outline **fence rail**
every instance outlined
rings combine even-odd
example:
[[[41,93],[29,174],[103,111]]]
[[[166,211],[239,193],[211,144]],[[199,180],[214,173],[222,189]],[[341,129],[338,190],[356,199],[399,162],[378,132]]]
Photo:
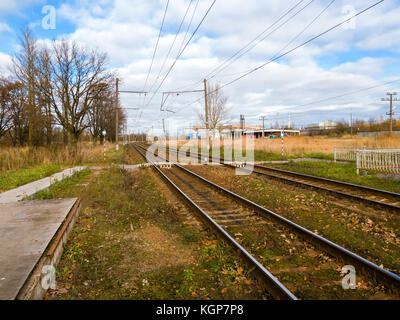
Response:
[[[334,161],[336,162],[337,160],[350,161],[356,161],[356,153],[358,149],[353,147],[335,147],[334,150]]]
[[[334,147],[334,158],[335,162],[338,160],[352,161],[356,161],[356,166],[357,174],[359,174],[360,170],[371,170],[388,173],[400,173],[400,149],[376,149],[368,148],[340,147]]]
[[[357,157],[356,161],[357,175],[361,169],[379,171],[389,173],[400,173],[400,149],[395,150],[361,150],[357,151]]]

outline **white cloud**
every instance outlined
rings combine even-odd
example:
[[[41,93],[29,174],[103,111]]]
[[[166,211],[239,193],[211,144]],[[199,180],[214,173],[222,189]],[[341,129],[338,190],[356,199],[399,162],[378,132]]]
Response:
[[[0,52],[0,75],[5,76],[9,75],[9,67],[11,64],[11,57],[8,55]]]
[[[12,31],[10,27],[8,26],[9,25],[3,22],[0,22],[0,33],[3,32],[7,32]]]
[[[25,1],[17,0],[19,1],[13,0],[1,0],[0,3],[0,16],[5,16],[3,15],[13,13],[17,13],[21,10],[31,5],[36,4],[44,3],[47,1],[43,0],[23,0]]]
[[[293,113],[293,122],[301,123],[340,117],[352,112],[361,116],[379,115],[385,106],[377,102],[382,88],[306,107],[296,106],[370,86],[386,80],[385,69],[398,61],[388,58],[374,58],[369,56],[353,58],[351,50],[400,50],[398,39],[400,35],[399,4],[397,0],[387,0],[381,5],[359,17],[354,30],[338,29],[280,60],[225,88],[224,93],[229,98],[230,114],[237,122],[239,114],[244,113],[252,121],[257,122],[259,114],[270,114],[273,119],[279,111],[280,117],[287,118],[287,112]],[[143,1],[139,0],[81,0],[61,5],[57,12],[57,18],[67,20],[77,26],[75,32],[64,36],[90,47],[96,47],[109,53],[112,67],[117,68],[123,80],[122,88],[141,90],[144,84],[157,38],[165,7],[166,0]],[[161,91],[179,89],[201,89],[204,76],[261,32],[298,1],[265,1],[249,0],[244,3],[240,0],[218,1],[163,85]],[[268,60],[277,53],[311,21],[329,3],[315,1],[305,10],[211,80],[223,84]],[[148,90],[156,78],[190,0],[173,0],[170,4],[166,19],[166,24],[148,83]],[[294,47],[343,20],[342,6],[350,4],[360,11],[368,6],[364,0],[342,0],[336,2],[286,50]],[[197,122],[197,113],[203,112],[201,103],[187,104],[202,97],[201,93],[168,98],[168,107],[179,112],[170,116],[181,126]],[[161,96],[157,95],[143,113],[141,125],[149,125],[163,116],[159,112]],[[187,27],[185,23],[161,75],[163,76],[176,57]],[[212,0],[201,0],[188,37],[210,5]],[[122,104],[133,107],[143,104],[143,97],[121,95]],[[193,4],[186,21],[192,16]],[[130,112],[131,120],[138,112]],[[330,67],[323,67],[323,62],[327,62]],[[347,54],[350,61],[343,61]]]

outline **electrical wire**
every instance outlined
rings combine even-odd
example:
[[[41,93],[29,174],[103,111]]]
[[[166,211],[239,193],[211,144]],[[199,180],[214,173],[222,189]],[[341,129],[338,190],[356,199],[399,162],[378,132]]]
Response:
[[[144,91],[147,85],[148,80],[154,61],[155,56],[157,51],[159,42],[164,24],[169,4],[169,0],[167,0],[167,3],[165,8],[161,26],[159,32],[158,37],[155,48],[153,54],[151,62],[146,78],[145,84],[142,91]]]
[[[180,32],[187,15],[193,1],[194,0],[190,0],[189,4],[183,17],[179,26],[178,30],[175,35],[174,39],[164,60],[162,65],[156,78],[156,79],[150,87],[150,88],[149,92],[157,82],[168,59],[175,44],[177,38]]]
[[[176,58],[173,63],[153,94],[151,98],[147,104],[146,107],[150,104],[153,99],[163,84],[172,70],[178,60],[185,50],[192,39],[195,35],[209,13],[216,2],[216,0],[214,0],[201,20],[194,31],[189,39]]]

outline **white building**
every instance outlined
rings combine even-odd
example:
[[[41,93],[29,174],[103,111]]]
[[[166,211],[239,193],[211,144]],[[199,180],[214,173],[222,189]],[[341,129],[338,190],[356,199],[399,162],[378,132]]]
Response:
[[[326,121],[318,122],[320,123],[311,124],[305,127],[305,130],[308,131],[326,130],[330,130],[335,129],[338,125],[338,123],[333,121],[327,120]]]

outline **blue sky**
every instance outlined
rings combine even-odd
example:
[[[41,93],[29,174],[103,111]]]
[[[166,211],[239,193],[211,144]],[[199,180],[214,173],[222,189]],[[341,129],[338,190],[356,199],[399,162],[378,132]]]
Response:
[[[353,28],[339,28],[320,39],[232,85],[224,88],[224,93],[228,98],[229,114],[232,122],[238,122],[238,115],[243,113],[256,124],[260,115],[265,114],[284,123],[289,111],[296,125],[325,120],[338,120],[348,117],[351,112],[357,118],[367,119],[371,117],[379,118],[386,113],[387,106],[378,100],[388,90],[400,90],[393,86],[386,86],[326,103],[300,108],[302,104],[400,78],[399,56],[400,52],[400,0],[387,0],[358,18]],[[48,1],[34,0],[20,1],[2,0],[0,7],[0,70],[4,73],[12,55],[18,48],[18,35],[25,26],[31,26],[36,37],[44,43],[61,38],[71,39],[86,47],[99,49],[109,54],[111,68],[116,68],[123,80],[123,86],[127,89],[142,89],[150,64],[167,0],[116,0]],[[141,118],[136,111],[129,114],[129,125],[132,130],[142,127],[159,126],[161,118],[167,116],[159,112],[161,91],[173,90],[194,84],[200,80],[216,66],[242,47],[298,1],[266,1],[248,0],[244,9],[239,0],[218,0],[209,15],[152,102],[147,106],[142,97],[124,96],[122,103],[128,106],[140,106],[143,110]],[[305,10],[210,81],[222,84],[232,79],[229,75],[250,69],[266,61],[277,52],[320,12],[330,1],[325,0],[315,1]],[[154,90],[157,84],[151,87],[156,78],[190,0],[176,0],[170,2],[164,27],[149,80],[148,91]],[[346,17],[344,7],[352,6],[356,13],[377,1],[359,1],[337,0],[290,48],[299,44],[342,20]],[[201,103],[189,104],[197,98],[192,95],[171,98],[169,108],[177,113],[169,115],[169,124],[182,127],[198,122],[198,114],[203,111]],[[43,18],[42,9],[45,4],[55,6],[57,14],[55,30],[43,30],[41,23]],[[164,75],[177,53],[194,9],[194,0],[176,43],[160,75]],[[193,32],[212,0],[200,0],[189,32]],[[199,89],[198,84],[190,89]]]

